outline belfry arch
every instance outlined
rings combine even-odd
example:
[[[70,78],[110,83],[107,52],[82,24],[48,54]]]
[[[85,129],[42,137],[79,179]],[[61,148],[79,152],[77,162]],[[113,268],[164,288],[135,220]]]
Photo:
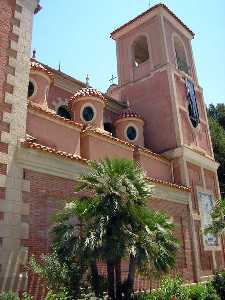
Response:
[[[145,62],[149,60],[149,50],[147,37],[143,35],[139,36],[134,40],[132,47],[132,50],[134,65],[137,67]]]

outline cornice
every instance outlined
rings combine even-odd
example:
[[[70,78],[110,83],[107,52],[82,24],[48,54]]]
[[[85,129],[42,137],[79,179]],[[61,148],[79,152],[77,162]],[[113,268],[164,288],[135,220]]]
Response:
[[[153,152],[149,149],[142,147],[137,147],[136,150],[137,153],[140,153],[146,155],[148,157],[150,157],[156,160],[159,160],[163,162],[169,164],[167,165],[171,165],[171,161],[168,158],[164,157],[161,155]]]
[[[203,166],[205,168],[216,172],[219,166],[219,162],[218,164],[212,157],[208,156],[203,152],[197,151],[196,150],[186,146],[183,146],[172,150],[167,151],[163,153],[162,154],[166,157],[171,160],[181,157],[182,157],[187,161],[189,161],[199,166]]]

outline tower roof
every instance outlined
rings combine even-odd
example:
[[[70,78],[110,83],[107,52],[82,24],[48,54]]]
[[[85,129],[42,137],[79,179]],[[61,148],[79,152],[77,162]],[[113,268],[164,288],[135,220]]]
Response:
[[[193,38],[194,36],[194,34],[192,30],[186,25],[181,21],[181,19],[176,16],[165,4],[160,3],[156,5],[155,5],[141,14],[136,17],[118,28],[114,30],[111,34],[111,38],[113,38],[114,40],[115,34],[116,34],[120,32],[121,30],[134,23],[137,21],[139,21],[152,12],[159,8],[163,8],[165,10],[174,18],[175,18],[178,23],[190,33]]]

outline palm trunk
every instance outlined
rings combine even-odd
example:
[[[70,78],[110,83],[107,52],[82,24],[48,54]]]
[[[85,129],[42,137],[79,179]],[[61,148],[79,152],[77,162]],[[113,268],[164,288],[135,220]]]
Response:
[[[91,282],[93,289],[95,293],[95,295],[97,298],[100,297],[100,281],[97,265],[96,260],[93,260],[91,263]]]
[[[135,271],[135,258],[131,253],[129,263],[129,269],[128,273],[127,282],[126,294],[125,299],[129,300],[130,299],[134,289],[134,285]]]
[[[107,261],[107,269],[108,285],[108,295],[110,300],[115,300],[115,296],[114,283],[115,285],[114,276],[114,269],[115,267],[114,262],[110,261]]]
[[[121,282],[121,259],[118,259],[116,262],[115,267],[116,283],[116,298],[117,300],[121,300],[122,298]]]

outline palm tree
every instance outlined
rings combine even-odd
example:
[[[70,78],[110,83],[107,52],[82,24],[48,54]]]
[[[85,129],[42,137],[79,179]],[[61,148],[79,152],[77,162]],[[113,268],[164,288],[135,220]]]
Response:
[[[146,206],[146,202],[150,199],[152,187],[146,179],[142,170],[132,161],[121,159],[106,160],[98,162],[91,162],[89,172],[83,175],[78,179],[79,185],[78,191],[85,191],[88,196],[77,199],[72,199],[63,212],[58,215],[57,223],[54,229],[55,237],[55,242],[68,252],[68,246],[65,242],[68,236],[72,238],[75,233],[64,231],[60,239],[57,233],[77,215],[82,225],[81,234],[82,238],[78,248],[83,257],[89,257],[89,263],[95,283],[95,291],[97,294],[100,283],[96,260],[100,259],[106,263],[107,267],[108,294],[111,299],[122,299],[122,293],[124,293],[126,299],[130,299],[134,288],[134,279],[137,271],[144,273],[154,270],[161,272],[165,272],[175,264],[175,254],[177,247],[177,243],[173,236],[172,230],[173,226],[165,215],[151,210]],[[125,259],[129,261],[129,266],[128,275],[126,281],[122,283],[121,278],[121,261]],[[75,247],[77,251],[77,246],[71,246],[70,242],[69,251]]]

